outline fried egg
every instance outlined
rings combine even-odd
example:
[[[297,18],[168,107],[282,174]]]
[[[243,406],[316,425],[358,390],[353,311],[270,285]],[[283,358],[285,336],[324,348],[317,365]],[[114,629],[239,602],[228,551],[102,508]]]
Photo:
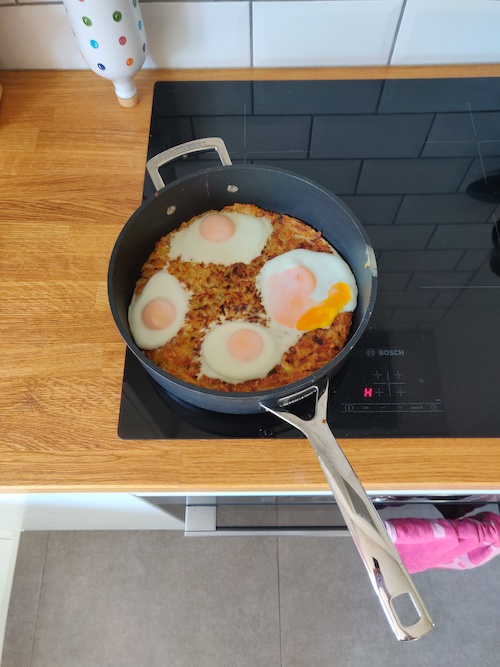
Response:
[[[232,321],[219,324],[214,327],[205,335],[201,348],[201,374],[211,378],[219,379],[229,383],[238,383],[253,379],[263,378],[280,362],[282,353],[273,336],[269,330],[258,324],[241,321]]]
[[[228,265],[239,262],[249,263],[260,254],[273,230],[271,223],[264,217],[259,217],[232,211],[226,213],[218,212],[206,214],[188,226],[172,234],[169,259],[179,258],[185,261]]]
[[[263,306],[270,321],[270,326],[301,332],[330,327],[340,312],[353,311],[357,304],[357,288],[354,276],[347,263],[336,253],[317,252],[305,249],[295,249],[273,258],[264,264],[257,278],[257,285],[260,291]]]
[[[133,299],[129,307],[128,315],[130,330],[135,342],[141,349],[150,350],[160,347],[173,338],[183,326],[186,314],[188,311],[190,294],[175,277],[161,269],[150,278],[137,298]]]

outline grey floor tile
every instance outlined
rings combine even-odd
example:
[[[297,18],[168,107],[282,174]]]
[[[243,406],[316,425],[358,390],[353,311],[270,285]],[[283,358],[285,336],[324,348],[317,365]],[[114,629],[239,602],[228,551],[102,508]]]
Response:
[[[436,625],[428,635],[415,642],[399,643],[393,636],[369,582],[363,565],[350,538],[294,538],[280,537],[279,544],[282,667],[421,667],[425,665],[438,665],[442,667],[466,667],[477,663],[484,667],[497,667],[500,648],[498,603],[500,588],[500,558],[474,570],[462,571],[432,570],[414,575],[413,579]]]
[[[498,600],[500,589],[500,559],[466,572],[435,570],[416,574],[413,578],[435,622],[432,632],[417,642],[400,645],[393,636],[350,537],[325,538],[299,537],[187,538],[174,531],[111,531],[97,532],[24,533],[21,540],[9,614],[2,667],[213,667],[383,667],[436,665],[440,667],[497,666],[500,647],[498,628]],[[415,507],[387,507],[381,511],[382,517],[416,515]],[[441,513],[430,504],[417,507],[418,515],[436,519]],[[476,508],[498,510],[492,504]]]
[[[108,532],[62,532],[50,534],[31,667],[191,667],[278,666],[280,662],[278,601],[277,538],[187,538],[175,531],[112,531]]]

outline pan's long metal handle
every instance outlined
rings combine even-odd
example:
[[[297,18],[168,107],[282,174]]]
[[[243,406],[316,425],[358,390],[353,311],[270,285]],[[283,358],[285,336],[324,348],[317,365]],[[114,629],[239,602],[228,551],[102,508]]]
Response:
[[[221,138],[215,137],[210,137],[186,142],[166,150],[156,155],[147,162],[146,167],[149,174],[156,189],[159,190],[166,186],[158,170],[166,164],[178,158],[189,154],[213,149],[216,151],[223,166],[231,166],[232,162],[224,142]]]
[[[262,404],[263,408],[291,424],[304,433],[314,448],[331,489],[367,570],[373,587],[378,596],[388,620],[398,640],[403,641],[418,639],[433,627],[433,623],[395,547],[389,537],[379,516],[330,429],[326,417],[328,394],[328,382],[322,394],[317,386],[308,389],[278,401],[278,407]],[[306,420],[287,410],[286,406],[304,399],[316,392],[316,410],[312,419]],[[418,620],[411,625],[404,625],[395,607],[396,598],[408,594],[413,604],[412,610],[418,612]]]

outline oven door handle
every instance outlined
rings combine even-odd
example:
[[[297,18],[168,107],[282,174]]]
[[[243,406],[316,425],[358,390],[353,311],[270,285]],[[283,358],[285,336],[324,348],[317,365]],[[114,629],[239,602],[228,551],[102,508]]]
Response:
[[[249,527],[243,526],[217,526],[217,505],[195,498],[188,497],[186,503],[186,509],[184,527],[184,536],[189,537],[268,537],[274,536],[278,537],[291,536],[316,537],[335,537],[344,536],[349,537],[352,535],[345,526],[329,526],[325,527],[317,526],[253,526]]]
[[[323,537],[352,536],[346,526],[304,527],[282,526],[257,526],[247,527],[239,526],[217,527],[217,505],[197,500],[197,498],[187,498],[186,505],[184,534],[189,537],[205,537],[264,536],[296,536]]]

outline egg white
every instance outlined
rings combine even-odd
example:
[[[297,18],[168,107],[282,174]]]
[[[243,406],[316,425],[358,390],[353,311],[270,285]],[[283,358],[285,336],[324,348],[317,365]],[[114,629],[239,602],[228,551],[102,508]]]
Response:
[[[265,218],[234,212],[223,213],[235,223],[235,232],[231,238],[226,241],[220,242],[209,241],[200,234],[200,224],[205,216],[200,217],[187,227],[172,234],[169,258],[179,258],[185,261],[228,265],[239,262],[249,263],[260,254],[273,230],[271,223]]]
[[[260,292],[263,306],[269,319],[269,325],[274,329],[281,330],[296,331],[280,324],[273,319],[269,311],[266,286],[272,276],[281,274],[288,269],[298,266],[306,267],[314,276],[316,284],[311,296],[318,304],[327,299],[330,288],[336,283],[343,282],[349,286],[351,295],[349,302],[339,312],[350,312],[356,309],[358,292],[355,278],[349,266],[337,252],[332,253],[318,252],[305,249],[295,249],[272,258],[264,264],[257,278],[257,286]]]
[[[138,298],[133,299],[129,307],[128,315],[130,330],[135,342],[141,349],[150,350],[160,347],[173,338],[182,327],[189,307],[190,294],[173,275],[164,270],[155,273],[147,282]],[[175,319],[168,327],[158,330],[153,330],[146,327],[142,319],[142,310],[147,303],[156,298],[168,298],[174,304],[176,311]]]
[[[248,380],[265,377],[281,360],[282,351],[270,331],[261,325],[240,321],[232,321],[219,324],[210,329],[204,338],[201,348],[201,374],[213,379],[217,379],[230,383],[238,383]],[[243,329],[252,329],[260,334],[264,345],[261,354],[255,359],[248,361],[240,361],[230,356],[227,349],[228,340],[232,334]]]

